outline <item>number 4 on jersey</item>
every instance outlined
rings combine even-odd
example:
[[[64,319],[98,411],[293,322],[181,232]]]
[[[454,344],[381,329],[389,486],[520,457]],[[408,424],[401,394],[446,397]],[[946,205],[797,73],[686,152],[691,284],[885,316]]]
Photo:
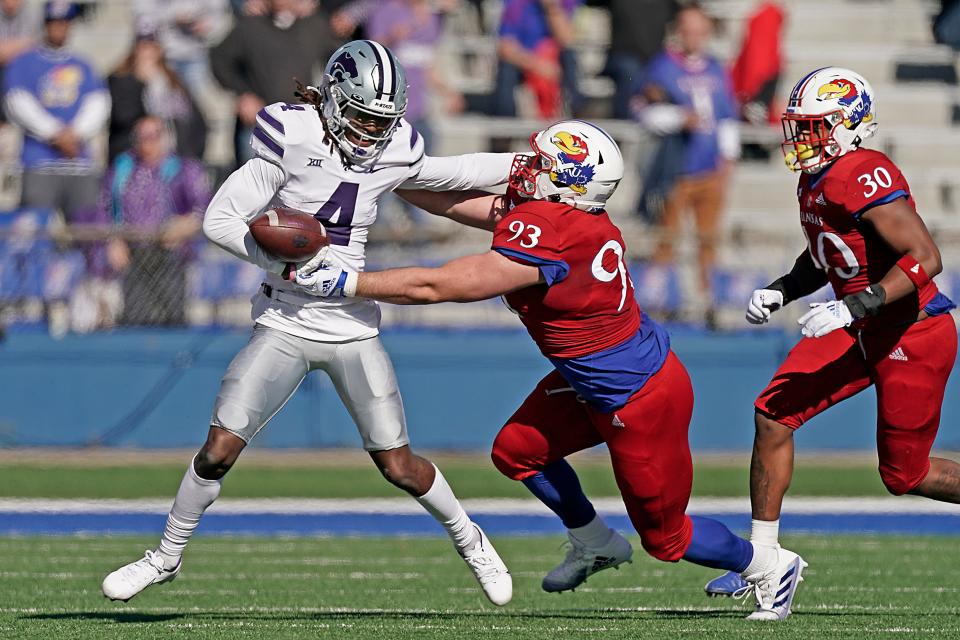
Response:
[[[351,227],[355,212],[359,190],[359,183],[342,182],[314,216],[318,220],[325,226],[330,240],[330,244],[342,246],[348,245],[350,241]]]

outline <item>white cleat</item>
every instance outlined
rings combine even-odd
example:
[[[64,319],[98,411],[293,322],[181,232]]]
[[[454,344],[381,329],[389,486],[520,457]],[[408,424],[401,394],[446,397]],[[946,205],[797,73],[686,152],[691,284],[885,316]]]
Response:
[[[629,542],[620,534],[611,529],[609,540],[600,548],[588,548],[568,533],[570,547],[564,560],[546,575],[542,582],[542,589],[547,592],[560,592],[574,589],[594,574],[604,569],[615,568],[626,562],[631,562],[633,549]]]
[[[154,584],[160,584],[174,580],[180,572],[182,561],[172,570],[164,570],[163,561],[160,555],[153,551],[147,550],[144,557],[139,560],[124,566],[114,571],[105,577],[102,583],[102,591],[105,597],[115,601],[128,601],[148,587]]]
[[[802,572],[808,565],[799,555],[786,549],[778,548],[777,563],[773,569],[765,573],[747,577],[747,582],[752,584],[757,603],[756,610],[746,618],[750,620],[773,621],[781,621],[790,616],[792,603],[798,587],[803,580]]]
[[[460,550],[460,554],[478,581],[486,597],[495,605],[502,606],[508,603],[512,598],[512,579],[508,569],[493,546],[480,527],[474,524],[479,537],[478,541],[473,548]]]

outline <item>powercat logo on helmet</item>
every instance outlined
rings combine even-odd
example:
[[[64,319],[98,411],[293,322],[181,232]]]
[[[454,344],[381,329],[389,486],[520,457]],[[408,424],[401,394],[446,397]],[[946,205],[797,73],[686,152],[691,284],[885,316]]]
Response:
[[[356,62],[350,53],[345,51],[336,58],[331,65],[331,75],[339,82],[343,82],[351,78],[359,78],[360,74]]]

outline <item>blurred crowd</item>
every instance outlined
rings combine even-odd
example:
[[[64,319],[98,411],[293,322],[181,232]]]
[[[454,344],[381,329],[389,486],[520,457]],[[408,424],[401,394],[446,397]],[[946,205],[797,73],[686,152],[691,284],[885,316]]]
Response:
[[[4,120],[23,131],[20,209],[50,211],[75,231],[51,245],[51,252],[81,252],[84,266],[73,288],[84,293],[81,302],[64,300],[71,311],[66,325],[77,332],[121,325],[184,325],[188,266],[197,254],[199,221],[219,177],[232,166],[216,171],[204,163],[208,126],[203,105],[213,86],[233,94],[235,166],[250,158],[249,138],[258,111],[268,103],[292,100],[293,78],[315,81],[328,55],[346,39],[374,38],[392,49],[405,66],[411,88],[407,116],[431,147],[437,117],[451,117],[467,110],[500,117],[524,116],[547,122],[565,117],[614,118],[635,123],[652,135],[651,156],[644,166],[637,215],[661,235],[651,262],[669,265],[686,216],[692,217],[698,246],[697,284],[707,325],[712,323],[711,276],[731,165],[743,154],[766,154],[766,149],[741,149],[737,123],[775,123],[781,106],[773,103],[781,70],[780,43],[787,3],[765,0],[754,2],[738,55],[727,65],[710,53],[715,21],[698,3],[673,0],[319,0],[130,0],[135,35],[120,63],[104,79],[95,63],[71,49],[71,30],[77,21],[96,19],[98,2],[0,0],[0,61]],[[496,44],[496,66],[489,94],[464,96],[436,62],[446,20],[467,8],[477,17],[477,31]],[[609,46],[601,75],[611,78],[613,94],[601,101],[584,95],[576,48],[578,35],[576,14],[585,5],[610,12]],[[517,140],[490,140],[491,149],[519,148]],[[10,308],[11,295],[0,282],[0,307]],[[99,157],[95,142],[106,131],[106,153]],[[10,242],[0,259],[10,261]],[[100,230],[100,234],[82,234],[83,228]]]

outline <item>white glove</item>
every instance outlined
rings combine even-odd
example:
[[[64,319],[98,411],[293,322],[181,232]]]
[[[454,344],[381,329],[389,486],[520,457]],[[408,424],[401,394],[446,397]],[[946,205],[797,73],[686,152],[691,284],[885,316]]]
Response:
[[[315,271],[323,265],[329,252],[329,245],[325,245],[312,257],[303,262],[296,263],[292,263],[287,278],[292,281],[295,281],[296,277],[300,275],[309,275]]]
[[[294,282],[311,295],[322,297],[354,297],[357,287],[358,273],[338,267],[324,267],[307,274],[297,273]]]
[[[768,322],[770,317],[773,312],[779,310],[783,305],[783,294],[779,290],[769,289],[756,289],[752,294],[746,312],[746,320],[752,324],[762,324]]]
[[[798,323],[802,325],[801,332],[805,337],[819,338],[837,329],[850,326],[854,319],[846,304],[842,301],[834,300],[824,303],[810,303],[811,310],[798,319]]]

